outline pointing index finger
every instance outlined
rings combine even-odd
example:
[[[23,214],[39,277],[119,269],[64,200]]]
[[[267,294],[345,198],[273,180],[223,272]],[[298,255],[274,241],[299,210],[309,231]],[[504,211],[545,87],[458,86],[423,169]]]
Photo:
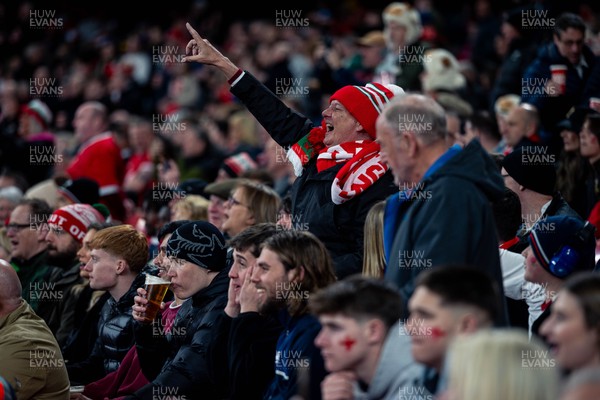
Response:
[[[186,23],[186,27],[192,36],[195,40],[202,40],[201,36],[198,33],[189,23]]]

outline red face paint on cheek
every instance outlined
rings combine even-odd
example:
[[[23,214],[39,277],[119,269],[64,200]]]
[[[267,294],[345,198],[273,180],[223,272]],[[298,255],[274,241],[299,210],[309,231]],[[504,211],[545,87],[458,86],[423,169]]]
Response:
[[[351,338],[348,335],[344,340],[340,341],[340,344],[345,347],[347,351],[350,351],[356,342],[356,340]]]
[[[431,337],[435,339],[438,339],[443,337],[447,335],[446,334],[441,328],[436,327],[432,327],[431,330]]]

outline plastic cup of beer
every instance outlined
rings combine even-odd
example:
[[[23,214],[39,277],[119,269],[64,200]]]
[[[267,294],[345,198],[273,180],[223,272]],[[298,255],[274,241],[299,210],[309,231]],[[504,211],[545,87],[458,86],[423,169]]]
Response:
[[[600,97],[591,97],[589,100],[589,107],[594,110],[599,111],[600,111]]]
[[[148,301],[144,318],[145,322],[153,322],[157,315],[161,305],[170,285],[170,281],[165,280],[159,277],[151,275],[146,275],[145,288],[147,293],[146,298]]]
[[[550,66],[552,81],[556,83],[560,89],[560,94],[564,94],[566,90],[566,80],[567,66],[560,64],[554,64]]]

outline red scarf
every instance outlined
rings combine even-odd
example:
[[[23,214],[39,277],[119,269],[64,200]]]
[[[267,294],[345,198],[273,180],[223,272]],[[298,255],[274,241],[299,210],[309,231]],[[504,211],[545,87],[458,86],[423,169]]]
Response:
[[[317,171],[321,172],[340,163],[346,163],[335,176],[331,189],[332,201],[336,204],[341,204],[360,194],[372,185],[387,172],[389,166],[381,161],[380,148],[379,144],[373,141],[365,141],[361,140],[328,147],[323,144],[323,140],[326,130],[324,120],[321,126],[313,128],[310,133],[301,139],[288,150],[288,159],[292,162],[296,176],[301,176],[304,166],[317,154]]]

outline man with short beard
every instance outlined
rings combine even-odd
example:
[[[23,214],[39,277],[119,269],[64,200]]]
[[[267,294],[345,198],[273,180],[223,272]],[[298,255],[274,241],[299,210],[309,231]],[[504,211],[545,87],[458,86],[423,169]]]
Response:
[[[70,334],[75,329],[74,309],[67,308],[64,294],[71,291],[72,287],[82,282],[77,254],[82,245],[82,241],[90,225],[94,223],[101,223],[105,220],[102,214],[92,206],[85,204],[72,204],[60,208],[53,213],[48,220],[49,229],[46,239],[48,246],[48,259],[50,263],[60,268],[50,276],[46,298],[39,306],[39,314],[45,320],[52,331],[61,347],[65,344]]]

